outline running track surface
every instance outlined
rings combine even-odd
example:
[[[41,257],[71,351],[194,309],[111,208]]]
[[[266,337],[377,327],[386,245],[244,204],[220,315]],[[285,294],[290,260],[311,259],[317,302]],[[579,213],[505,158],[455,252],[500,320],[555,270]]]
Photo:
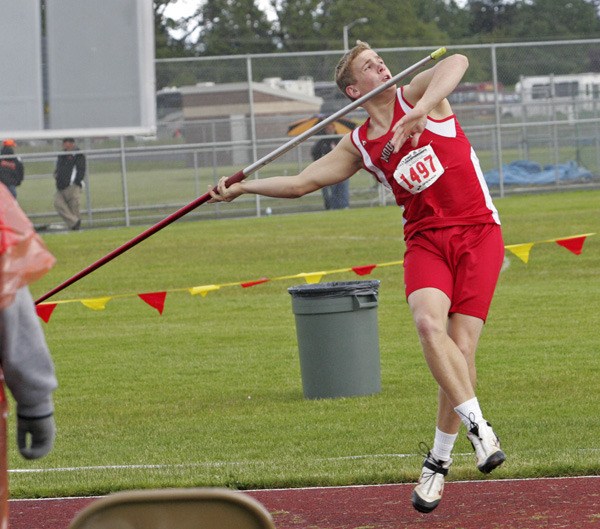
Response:
[[[567,528],[572,529],[600,529],[600,476],[517,480],[491,480],[468,482],[449,482],[446,486],[442,503],[433,513],[421,514],[412,509],[410,500],[413,484],[290,489],[258,490],[245,492],[260,502],[272,513],[277,529],[525,529]],[[95,498],[65,498],[37,500],[10,500],[10,529],[67,529],[74,515],[91,502]]]

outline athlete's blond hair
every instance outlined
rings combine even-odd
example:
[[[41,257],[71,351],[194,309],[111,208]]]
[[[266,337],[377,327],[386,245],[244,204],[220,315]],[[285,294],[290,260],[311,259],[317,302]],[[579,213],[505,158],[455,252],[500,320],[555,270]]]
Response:
[[[335,81],[338,87],[350,100],[355,100],[346,93],[346,88],[356,82],[356,80],[352,72],[352,64],[356,57],[364,51],[372,49],[368,43],[359,40],[354,47],[344,54],[338,63],[335,69]]]

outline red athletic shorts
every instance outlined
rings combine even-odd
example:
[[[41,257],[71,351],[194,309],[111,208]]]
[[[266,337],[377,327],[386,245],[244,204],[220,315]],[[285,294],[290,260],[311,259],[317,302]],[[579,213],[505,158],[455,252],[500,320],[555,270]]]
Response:
[[[457,313],[477,317],[485,321],[487,316],[504,257],[504,245],[500,226],[496,224],[481,224],[425,230],[416,234],[408,240],[404,261],[404,272],[406,297],[416,290],[429,287],[437,288],[446,294],[451,301],[450,314]]]

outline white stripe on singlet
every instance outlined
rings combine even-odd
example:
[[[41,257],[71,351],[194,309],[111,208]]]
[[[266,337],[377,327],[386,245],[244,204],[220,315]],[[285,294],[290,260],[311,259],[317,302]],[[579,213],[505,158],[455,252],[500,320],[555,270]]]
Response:
[[[471,146],[471,161],[475,170],[480,185],[485,198],[485,204],[491,212],[494,220],[499,226],[501,224],[498,212],[492,200],[487,184],[483,175],[477,155]]]
[[[456,127],[455,116],[452,115],[442,121],[434,121],[428,117],[427,120],[426,129],[440,136],[453,138],[457,136]],[[403,97],[401,89],[398,89],[398,99],[402,109],[405,114],[409,112],[412,108],[408,102]]]
[[[367,151],[366,151],[361,143],[359,136],[359,128],[354,129],[352,133],[352,137],[354,145],[356,146],[361,154],[365,168],[369,171],[374,174],[380,183],[389,189],[391,189],[391,187],[387,180],[383,171],[378,167],[374,164]]]

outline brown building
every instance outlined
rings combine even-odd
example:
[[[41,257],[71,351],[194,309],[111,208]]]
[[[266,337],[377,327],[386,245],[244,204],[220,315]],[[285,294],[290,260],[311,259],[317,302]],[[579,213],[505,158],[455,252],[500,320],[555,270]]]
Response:
[[[218,165],[236,165],[252,163],[252,116],[254,119],[257,141],[285,137],[290,123],[302,117],[307,117],[319,112],[323,99],[315,96],[311,79],[303,79],[288,81],[274,78],[258,83],[246,83],[204,84],[180,87],[183,123],[182,131],[187,143],[218,144],[224,142],[236,142],[232,149],[230,145],[215,145],[211,157],[212,161],[216,158]],[[250,103],[252,93],[252,106]]]

